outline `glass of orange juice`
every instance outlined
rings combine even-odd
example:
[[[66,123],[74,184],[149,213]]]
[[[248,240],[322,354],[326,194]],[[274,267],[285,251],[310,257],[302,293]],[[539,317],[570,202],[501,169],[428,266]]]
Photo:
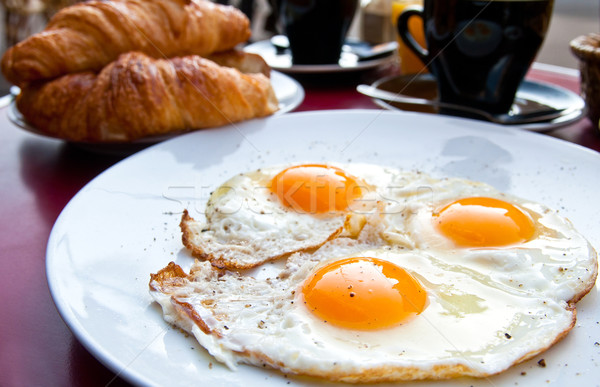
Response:
[[[392,0],[392,7],[391,16],[398,43],[398,49],[400,64],[400,69],[402,74],[407,74],[424,73],[428,71],[425,65],[404,43],[400,38],[397,31],[397,21],[399,16],[406,7],[411,6],[423,6],[423,0]],[[423,23],[422,18],[412,17],[409,21],[409,30],[412,35],[420,45],[426,48]]]

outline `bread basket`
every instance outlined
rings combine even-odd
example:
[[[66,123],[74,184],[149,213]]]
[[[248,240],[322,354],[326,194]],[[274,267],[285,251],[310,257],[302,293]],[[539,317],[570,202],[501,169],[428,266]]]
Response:
[[[588,107],[588,115],[594,124],[598,126],[600,119],[600,34],[587,34],[573,39],[570,43],[571,50],[575,56],[579,58],[581,79],[581,92],[582,96],[585,100]]]

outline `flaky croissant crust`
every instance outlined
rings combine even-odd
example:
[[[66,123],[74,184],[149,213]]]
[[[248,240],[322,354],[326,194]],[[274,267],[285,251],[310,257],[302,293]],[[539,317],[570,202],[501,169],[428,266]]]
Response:
[[[152,58],[139,52],[130,52],[122,55],[99,73],[87,72],[66,75],[55,80],[29,85],[23,88],[17,100],[17,107],[27,121],[43,133],[68,140],[82,142],[126,142],[149,136],[224,125],[252,118],[270,115],[278,109],[278,104],[269,79],[262,74],[244,74],[236,69],[217,65],[213,61],[197,56],[176,57],[168,60]]]
[[[83,71],[98,71],[124,53],[132,51],[142,52],[154,58],[166,58],[189,55],[204,55],[230,49],[250,38],[249,21],[245,15],[234,7],[215,4],[205,0],[116,0],[98,1],[94,0],[64,8],[53,17],[43,32],[30,37],[7,50],[1,61],[2,70],[6,78],[15,85],[22,86],[32,81],[55,78],[62,75]]]

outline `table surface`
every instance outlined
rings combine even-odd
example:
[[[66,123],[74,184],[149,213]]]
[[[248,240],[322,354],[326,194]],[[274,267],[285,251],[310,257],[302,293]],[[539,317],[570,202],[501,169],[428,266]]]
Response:
[[[128,384],[97,361],[76,339],[58,314],[49,292],[45,272],[45,249],[51,229],[60,212],[72,197],[90,180],[125,156],[113,156],[90,153],[60,141],[34,135],[21,130],[9,122],[6,108],[1,108],[0,116],[0,207],[3,220],[0,236],[1,261],[0,265],[0,293],[2,309],[0,320],[0,386],[79,386],[119,386]],[[355,88],[358,83],[370,83],[394,69],[381,68],[366,72],[323,76],[313,75],[298,79],[305,88],[306,98],[296,111],[335,109],[380,109],[371,99],[356,92]],[[546,134],[600,151],[600,135],[588,118],[568,126]],[[567,69],[536,65],[527,78],[555,84],[575,92],[579,92],[579,79],[576,73]]]

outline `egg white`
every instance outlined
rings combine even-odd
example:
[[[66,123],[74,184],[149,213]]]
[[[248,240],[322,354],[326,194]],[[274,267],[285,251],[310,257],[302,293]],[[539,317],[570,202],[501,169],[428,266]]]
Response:
[[[210,354],[233,369],[240,363],[273,367],[287,373],[295,373],[351,382],[362,382],[454,377],[460,375],[483,376],[497,373],[544,350],[565,334],[574,325],[575,313],[566,302],[532,295],[519,289],[499,286],[492,278],[459,266],[453,266],[423,252],[383,248],[365,250],[368,246],[341,239],[327,243],[314,254],[295,253],[282,268],[272,267],[273,273],[267,278],[259,278],[251,273],[217,271],[206,262],[196,262],[186,280],[152,280],[152,296],[162,305],[165,319],[191,332]],[[310,313],[302,301],[301,286],[316,268],[333,260],[356,256],[366,256],[388,260],[404,268],[419,280],[428,293],[428,306],[422,313],[406,323],[387,329],[372,331],[351,330],[337,327],[322,321]],[[202,322],[194,321],[181,305],[190,305]]]
[[[411,174],[373,165],[361,164],[330,164],[357,178],[364,195],[355,202],[349,211],[319,214],[309,214],[296,211],[282,204],[277,196],[267,188],[274,176],[291,165],[275,166],[237,175],[226,182],[212,193],[207,204],[203,220],[185,216],[182,222],[182,229],[186,246],[199,257],[208,259],[218,266],[224,267],[245,268],[253,267],[267,261],[298,251],[315,248],[330,240],[340,236],[358,237],[367,220],[367,216],[375,210],[385,189],[396,184],[398,180],[411,178]]]
[[[597,276],[597,258],[595,250],[567,219],[543,205],[502,193],[488,185],[463,179],[435,179],[428,175],[363,164],[335,165],[365,183],[366,193],[350,211],[316,216],[293,212],[285,207],[264,187],[278,172],[290,165],[278,166],[235,176],[212,194],[202,221],[183,219],[182,228],[191,249],[211,262],[196,261],[188,275],[172,264],[151,278],[151,295],[162,307],[165,320],[191,333],[210,354],[234,370],[239,363],[271,367],[286,372],[350,382],[371,382],[446,378],[466,375],[481,377],[498,373],[545,350],[566,335],[575,323],[575,303],[591,289]],[[316,269],[338,259],[359,256],[372,257],[390,261],[403,268],[419,280],[428,293],[428,306],[420,315],[395,327],[373,331],[350,330],[326,323],[311,313],[304,305],[301,287]],[[438,232],[431,218],[436,210],[457,199],[474,196],[492,197],[517,205],[529,214],[536,224],[535,237],[528,241],[504,247],[484,248],[459,247]]]
[[[393,205],[389,207],[383,219],[382,237],[392,244],[407,245],[411,248],[425,251],[452,265],[459,265],[491,277],[498,283],[555,299],[575,302],[589,291],[597,275],[597,253],[582,234],[566,219],[553,210],[541,204],[503,193],[489,185],[460,178],[435,179],[422,174],[419,179],[413,181],[401,190],[396,190],[392,196]],[[434,212],[457,199],[469,197],[489,197],[499,199],[517,206],[530,215],[534,222],[536,230],[533,239],[521,243],[498,247],[460,247],[439,232],[433,223]]]

